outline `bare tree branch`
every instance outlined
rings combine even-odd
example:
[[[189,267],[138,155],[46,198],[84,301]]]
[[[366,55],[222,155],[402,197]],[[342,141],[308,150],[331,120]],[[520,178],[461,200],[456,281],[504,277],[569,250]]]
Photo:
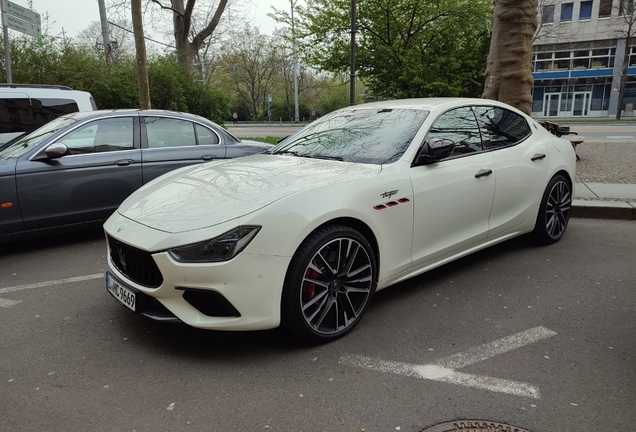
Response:
[[[152,0],[150,1],[160,6],[160,8],[167,10],[169,10],[183,17],[184,17],[184,14],[177,10],[169,6],[166,6],[162,4],[159,0]]]

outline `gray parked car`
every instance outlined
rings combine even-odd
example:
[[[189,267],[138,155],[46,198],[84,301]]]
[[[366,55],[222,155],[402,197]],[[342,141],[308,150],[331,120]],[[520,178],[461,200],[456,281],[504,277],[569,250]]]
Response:
[[[128,195],[150,180],[178,167],[220,159],[233,158],[262,152],[272,146],[264,143],[241,141],[215,123],[195,115],[159,110],[105,110],[89,112],[79,112],[59,117],[36,130],[0,146],[0,242],[53,232],[100,226]]]

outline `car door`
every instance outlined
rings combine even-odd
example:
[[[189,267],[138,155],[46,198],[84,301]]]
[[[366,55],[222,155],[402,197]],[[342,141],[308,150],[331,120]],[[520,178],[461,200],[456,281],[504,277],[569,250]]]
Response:
[[[480,132],[474,115],[470,107],[462,107],[445,112],[435,120],[425,138],[425,142],[435,138],[450,139],[456,143],[454,153],[448,158],[436,163],[411,167],[410,173],[414,196],[413,264],[418,266],[454,253],[486,239],[488,232],[488,221],[495,192],[495,178],[493,158],[491,152],[484,152],[481,143]]]
[[[123,200],[142,184],[141,167],[141,156],[139,146],[139,127],[136,115],[98,119],[78,126],[68,133],[58,138],[56,142],[65,144],[70,151],[63,157],[51,159],[46,156],[43,149],[31,157],[25,156],[18,161],[16,168],[16,183],[25,229],[29,230],[105,219],[112,214]]]
[[[474,110],[481,130],[484,148],[492,152],[496,174],[495,195],[489,223],[491,237],[499,235],[520,226],[530,218],[535,218],[543,191],[548,163],[548,154],[545,144],[532,138],[530,126],[523,116],[505,108],[490,106],[475,106]]]
[[[157,116],[142,116],[142,137],[143,141],[142,150],[143,181],[145,183],[167,172],[180,167],[225,158],[226,150],[218,134],[204,125],[180,118]]]

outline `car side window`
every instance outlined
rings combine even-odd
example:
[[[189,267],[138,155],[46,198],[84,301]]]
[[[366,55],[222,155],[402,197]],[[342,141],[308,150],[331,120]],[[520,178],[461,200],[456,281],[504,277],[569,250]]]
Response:
[[[214,145],[219,144],[219,138],[216,133],[205,127],[197,124],[195,124],[198,141],[198,145]]]
[[[451,157],[454,157],[477,152],[482,151],[480,131],[473,111],[468,107],[463,107],[448,111],[437,118],[431,127],[425,139],[427,142],[433,139],[451,139],[455,144],[455,149]]]
[[[124,117],[122,118],[110,118],[93,121],[86,124],[68,134],[60,139],[59,141],[67,146],[72,154],[82,154],[115,151],[128,150],[134,149],[134,122],[132,117]]]
[[[477,119],[483,138],[483,145],[485,149],[492,149],[515,144],[521,141],[530,135],[531,131],[527,121],[520,115],[504,108],[488,106],[476,106],[474,108]]]
[[[145,121],[148,146],[150,148],[180,147],[187,146],[195,146],[196,144],[193,122],[179,119],[162,117],[145,117]]]

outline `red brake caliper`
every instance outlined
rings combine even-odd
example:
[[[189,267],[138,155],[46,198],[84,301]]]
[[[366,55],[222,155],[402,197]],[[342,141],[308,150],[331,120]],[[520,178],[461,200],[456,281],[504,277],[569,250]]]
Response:
[[[307,281],[304,281],[302,289],[302,302],[306,303],[312,300],[316,295],[315,284]],[[316,279],[321,275],[313,269],[308,268],[305,274],[305,278],[312,279]],[[312,261],[313,266],[317,267],[316,261]]]

